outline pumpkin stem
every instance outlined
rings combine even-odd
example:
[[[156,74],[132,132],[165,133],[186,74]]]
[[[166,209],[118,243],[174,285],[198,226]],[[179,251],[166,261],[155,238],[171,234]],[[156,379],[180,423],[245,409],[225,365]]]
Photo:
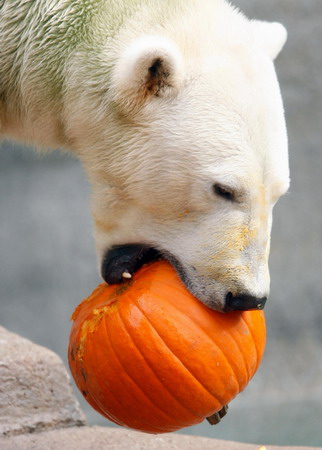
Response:
[[[221,420],[227,413],[228,409],[228,405],[225,405],[222,409],[210,416],[206,418],[210,425],[214,425],[218,424]]]

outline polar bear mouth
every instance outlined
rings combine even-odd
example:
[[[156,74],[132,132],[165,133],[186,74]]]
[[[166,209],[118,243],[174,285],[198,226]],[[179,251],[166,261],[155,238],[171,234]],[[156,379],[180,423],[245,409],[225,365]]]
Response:
[[[136,271],[146,263],[163,259],[167,260],[174,268],[188,290],[206,305],[212,309],[225,312],[236,310],[243,311],[257,309],[263,309],[266,301],[266,297],[260,298],[253,297],[252,295],[242,294],[235,296],[228,292],[222,302],[212,295],[208,295],[194,285],[182,263],[173,255],[167,251],[162,250],[142,244],[126,244],[124,245],[116,245],[110,248],[106,253],[102,262],[101,271],[102,278],[109,284],[121,283],[124,279],[131,278]]]
[[[110,284],[120,283],[126,278],[130,278],[133,274],[135,272],[146,263],[162,259],[166,259],[172,265],[173,265],[182,280],[189,290],[189,282],[182,265],[180,263],[173,255],[166,251],[161,250],[142,244],[126,244],[124,245],[116,245],[110,248],[106,253],[101,266],[101,274],[103,279]]]

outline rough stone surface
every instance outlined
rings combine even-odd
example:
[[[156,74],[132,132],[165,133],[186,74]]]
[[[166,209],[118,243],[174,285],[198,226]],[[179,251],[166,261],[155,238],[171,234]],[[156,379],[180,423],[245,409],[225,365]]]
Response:
[[[127,431],[101,427],[79,427],[81,428],[56,430],[51,431],[8,438],[0,439],[0,446],[1,450],[29,449],[36,450],[76,450],[121,450],[125,449],[138,450],[160,450],[164,449],[171,450],[259,450],[264,448],[258,445],[241,443],[198,437],[172,434],[156,435],[149,435],[132,431]],[[265,446],[265,450],[313,450],[313,447],[287,447]]]
[[[0,436],[7,436],[59,427],[81,425],[85,423],[85,418],[72,392],[68,375],[61,359],[53,352],[30,341],[8,331],[0,326]]]

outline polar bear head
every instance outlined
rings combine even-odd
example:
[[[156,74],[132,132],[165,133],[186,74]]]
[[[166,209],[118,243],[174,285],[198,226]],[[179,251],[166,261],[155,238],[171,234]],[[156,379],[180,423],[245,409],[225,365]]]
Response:
[[[287,191],[289,182],[286,130],[282,102],[273,63],[287,38],[284,27],[277,23],[250,21],[235,11],[230,11],[229,19],[193,23],[193,36],[187,19],[179,21],[161,35],[149,33],[133,37],[126,36],[116,50],[110,83],[103,108],[101,102],[95,111],[87,109],[85,122],[78,121],[77,136],[86,151],[80,153],[93,188],[93,212],[98,256],[103,278],[109,282],[118,282],[148,260],[160,257],[166,258],[175,268],[188,289],[205,304],[218,310],[263,308],[269,289],[268,261],[273,207],[279,197]],[[79,109],[86,110],[89,100]],[[194,20],[198,22],[197,11]]]

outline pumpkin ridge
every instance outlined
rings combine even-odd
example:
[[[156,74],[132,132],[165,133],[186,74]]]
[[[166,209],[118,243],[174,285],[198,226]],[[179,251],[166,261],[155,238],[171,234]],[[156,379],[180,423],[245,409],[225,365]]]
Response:
[[[110,391],[109,392],[109,394],[119,406],[122,409],[124,409],[124,405],[114,393],[112,389],[110,389],[109,385],[104,383],[104,390]],[[112,346],[110,337],[108,333],[107,334],[106,321],[104,320],[100,323],[104,323],[105,327],[105,338],[106,336],[105,344],[108,344],[108,348],[114,355],[117,360],[115,353],[115,352]],[[118,419],[115,422],[122,425],[126,427],[130,427],[125,423],[127,422],[122,420]],[[104,406],[101,406],[101,402],[97,402],[97,400],[95,400],[95,402],[104,413],[105,415],[105,410]],[[157,433],[158,431],[152,426],[148,426],[152,433],[153,432]],[[107,412],[107,417],[109,415],[114,418],[114,416],[111,412]],[[102,326],[101,329],[103,329]]]
[[[109,385],[104,383],[104,389],[109,391],[110,395],[114,398],[115,402],[122,406],[123,408],[122,402],[119,401],[119,399],[114,393],[112,389],[110,389]],[[113,348],[112,347],[109,336],[107,334],[105,330],[105,334],[107,338],[107,343],[109,344],[109,348]],[[118,422],[124,426],[128,426],[123,421],[119,419],[115,419],[117,424]],[[105,414],[104,406],[103,408],[100,403],[97,403],[96,399],[95,401]],[[110,416],[114,418],[114,415],[109,412],[108,413]],[[103,321],[105,326],[105,321],[105,320],[104,320],[100,323],[103,323]]]
[[[240,384],[237,376],[232,364],[231,363],[229,358],[223,351],[220,346],[208,333],[202,326],[187,315],[182,312],[180,308],[178,308],[174,302],[163,296],[161,301],[170,303],[172,307],[187,319],[193,324],[208,337],[212,344],[214,344],[219,352],[220,352],[230,368],[235,378],[236,382],[240,390]],[[246,364],[244,356],[240,349],[240,347],[234,338],[228,330],[224,330],[229,334],[231,340],[236,346],[238,350],[241,355],[241,358],[244,363],[245,370],[247,373],[247,379],[249,380],[248,368]],[[168,285],[173,291],[173,286],[169,283]],[[162,282],[162,286],[167,285],[167,283]],[[175,286],[176,289],[180,292],[181,290]],[[206,387],[205,389],[212,395]],[[200,380],[195,377],[198,381]],[[208,316],[211,312],[210,310]]]
[[[119,311],[119,315],[122,322],[133,344],[136,348],[142,357],[145,363],[153,373],[158,380],[173,399],[182,409],[184,409],[194,416],[201,417],[201,416],[194,412],[189,409],[179,401],[167,387],[163,384],[158,376],[155,372],[155,371],[147,361],[143,354],[140,351],[135,342],[131,333],[127,327],[126,328],[125,322]],[[145,315],[143,313],[140,308],[138,308],[141,312],[145,319],[150,323],[147,319]],[[180,423],[184,426],[187,426],[186,423],[182,422]],[[169,416],[166,412],[165,414],[173,420],[173,417]],[[154,404],[154,403],[150,398],[149,400]],[[161,411],[162,411],[162,409],[156,405]],[[164,341],[160,338],[162,342]],[[158,334],[157,331],[156,334]],[[153,329],[154,331],[154,326]]]
[[[128,378],[132,381],[143,395],[152,405],[153,406],[161,412],[161,414],[173,420],[173,419],[161,410],[158,406],[153,403],[151,399],[147,396],[140,386],[136,383],[128,373],[126,369],[119,358],[113,346],[112,341],[110,334],[106,325],[106,321],[104,319],[104,324],[106,335],[108,339],[110,346],[111,349],[115,357],[124,371],[124,372]],[[151,430],[157,430],[157,432],[160,432],[169,431],[169,428],[156,427],[148,423],[141,419],[140,418],[140,422],[145,424]],[[122,406],[122,404],[123,403],[118,400],[118,401]],[[121,318],[122,324],[123,322]]]
[[[137,304],[135,299],[133,299],[133,300],[146,319],[150,324],[155,331],[157,335],[158,335],[160,339],[169,350],[170,353],[174,356],[177,361],[179,361],[182,366],[208,394],[221,405],[222,405],[222,401],[221,401],[212,394],[201,382],[184,364],[180,359],[170,348],[154,327],[152,323],[150,321],[146,316],[142,310]],[[237,384],[239,385],[238,381]]]
[[[256,366],[257,368],[260,362],[259,353],[257,348],[256,341],[255,339],[251,328],[248,324],[246,320],[245,320],[243,316],[242,315],[242,319],[246,325],[249,330],[250,334],[252,338],[253,343],[256,353]],[[250,376],[251,379],[254,374]]]
[[[239,345],[236,339],[234,339],[234,338],[230,331],[227,328],[226,332],[229,334],[236,344],[244,362],[245,369],[247,373],[247,384],[251,377],[249,371],[248,366],[246,362],[244,354],[241,350]],[[241,385],[240,388],[241,389],[242,389]]]
[[[124,422],[118,419],[112,414],[109,412],[106,413],[104,407],[102,407],[100,403],[97,403],[97,401],[93,396],[92,398],[93,402],[95,405],[95,407],[93,406],[94,409],[99,410],[100,413],[106,415],[109,419],[110,420],[115,423],[122,426],[125,426]],[[120,403],[115,395],[111,389],[106,385],[104,385],[105,389],[107,389],[110,393],[111,397],[113,397],[117,403],[121,404]],[[84,370],[84,359],[82,358],[83,359],[78,359],[78,360],[81,370]],[[85,344],[84,354],[84,358],[86,358],[87,342]],[[86,387],[88,387],[87,382],[86,380],[85,383]]]

